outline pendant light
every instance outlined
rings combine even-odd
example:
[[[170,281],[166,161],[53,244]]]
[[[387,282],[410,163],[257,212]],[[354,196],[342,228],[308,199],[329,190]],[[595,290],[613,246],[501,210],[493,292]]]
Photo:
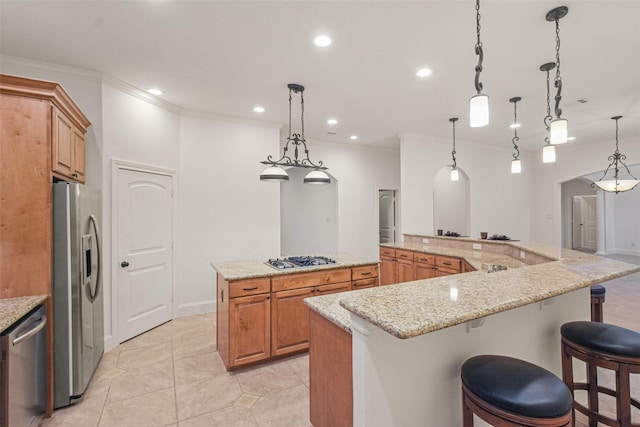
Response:
[[[626,160],[626,156],[620,153],[618,147],[618,120],[623,116],[615,116],[610,118],[616,122],[616,148],[614,154],[608,157],[610,163],[601,178],[595,184],[604,191],[616,193],[628,191],[636,187],[640,181],[633,176],[624,161]],[[619,179],[619,163],[626,169],[627,173],[631,179]],[[614,171],[612,179],[603,180],[612,166]]]
[[[540,70],[546,72],[546,115],[543,119],[547,133],[545,139],[546,144],[543,148],[543,163],[554,163],[556,160],[555,146],[550,144],[549,136],[550,124],[549,122],[552,118],[550,104],[550,71],[555,68],[555,63],[551,62],[550,63],[546,63],[540,66]]]
[[[517,102],[521,101],[521,97],[512,97],[509,101],[513,103],[514,109],[514,121],[512,126],[514,130],[514,136],[512,139],[512,143],[514,147],[515,152],[513,155],[513,159],[511,163],[511,173],[521,173],[521,161],[519,158],[519,150],[517,144],[519,140],[517,133],[517,129],[519,125],[517,121]]]
[[[305,88],[301,85],[292,83],[288,85],[289,91],[289,127],[287,141],[283,150],[282,157],[277,160],[273,160],[270,154],[265,161],[260,162],[269,166],[260,174],[260,181],[279,182],[284,182],[289,180],[288,173],[281,167],[298,167],[314,169],[304,177],[304,183],[309,184],[329,184],[331,181],[328,175],[323,171],[328,168],[323,166],[323,162],[319,160],[318,164],[314,164],[309,158],[309,153],[304,135],[304,100],[303,93]],[[301,132],[292,134],[291,129],[292,94],[300,94],[301,104]],[[294,148],[294,155],[292,159],[288,154],[289,144],[292,144]],[[303,149],[306,157],[299,159],[299,149]]]
[[[546,20],[550,22],[555,22],[556,30],[556,75],[554,81],[554,85],[556,89],[555,104],[555,113],[556,117],[550,122],[550,143],[554,145],[566,143],[568,134],[568,123],[567,119],[561,118],[562,111],[560,105],[562,86],[562,81],[560,71],[560,39],[559,20],[568,14],[568,9],[565,5],[553,9],[547,13]]]
[[[450,177],[451,181],[458,181],[459,179],[459,172],[457,168],[456,158],[455,156],[456,152],[455,147],[455,122],[459,119],[456,117],[448,119],[452,123],[453,131],[453,139],[452,158],[453,162],[452,164],[452,168],[450,172]]]
[[[483,84],[479,81],[481,73],[483,69],[483,46],[480,37],[480,7],[479,0],[476,0],[476,25],[477,41],[475,47],[475,53],[478,57],[478,62],[475,68],[475,88],[477,93],[469,99],[470,113],[470,127],[481,127],[487,125],[489,122],[489,107],[488,102],[489,98],[487,94],[482,94]]]

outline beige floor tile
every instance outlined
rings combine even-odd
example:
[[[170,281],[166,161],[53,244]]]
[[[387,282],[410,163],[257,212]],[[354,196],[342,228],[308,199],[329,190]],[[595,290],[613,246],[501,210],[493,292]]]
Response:
[[[245,368],[235,373],[244,393],[260,396],[262,396],[284,389],[290,388],[303,383],[286,359],[277,361],[255,367]]]
[[[234,406],[203,414],[203,415],[180,422],[180,427],[209,427],[213,426],[230,427],[257,427],[258,425],[249,409]]]
[[[178,340],[174,340],[172,345],[173,349],[173,356],[175,360],[177,360],[202,354],[211,353],[216,351],[215,343],[211,339],[211,333],[207,335],[197,336],[190,338],[182,338]]]
[[[125,370],[131,370],[142,366],[155,364],[172,359],[172,343],[164,343],[162,344],[123,351],[120,353],[117,364],[117,368]]]
[[[157,364],[139,367],[129,371],[112,380],[106,402],[108,404],[121,400],[148,393],[174,387],[174,379],[173,364],[172,360],[167,360]]]
[[[135,337],[123,343],[119,346],[122,351],[138,348],[151,346],[164,343],[171,341],[171,328],[167,326],[169,324],[163,324],[149,331]]]
[[[309,390],[301,384],[295,387],[283,390],[261,397],[251,410],[260,427],[307,427],[311,426],[309,412]]]
[[[186,384],[176,386],[176,395],[179,421],[184,420],[222,408],[233,405],[236,400],[242,395],[242,391],[237,381],[234,377],[225,375]]]
[[[234,406],[244,407],[242,408],[248,409],[252,408],[255,404],[260,398],[261,397],[247,394],[243,394],[235,403]]]
[[[308,352],[300,355],[294,356],[288,359],[289,363],[293,370],[307,387],[309,387],[309,359]]]
[[[174,390],[172,387],[167,389],[158,391],[123,400],[105,405],[100,421],[99,426],[108,427],[141,427],[146,426],[151,427],[164,426],[177,422]]]
[[[175,342],[176,341],[198,337],[206,336],[210,341],[210,337],[215,336],[215,329],[214,325],[210,322],[206,321],[199,321],[188,325],[184,323],[180,325],[175,327],[172,331],[171,339]]]
[[[221,359],[217,352],[213,352],[180,359],[174,361],[174,372],[176,385],[186,384],[206,379],[211,379],[221,375],[229,375],[225,369]]]
[[[90,427],[97,426],[101,414],[103,409],[106,394],[102,395],[94,395],[92,396],[86,395],[84,399],[78,402],[73,405],[55,410],[51,418],[43,419],[41,425],[43,427],[55,427],[59,426],[70,427]]]

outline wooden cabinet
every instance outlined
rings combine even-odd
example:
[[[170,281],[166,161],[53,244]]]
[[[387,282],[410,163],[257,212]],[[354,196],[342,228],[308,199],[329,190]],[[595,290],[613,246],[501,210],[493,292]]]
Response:
[[[474,271],[476,271],[477,270],[466,261],[464,259],[462,262],[461,272],[464,273]]]
[[[395,249],[384,247],[380,247],[380,269],[379,273],[380,277],[380,286],[396,283],[398,282],[397,277],[397,269],[395,257]]]
[[[366,279],[356,280],[351,283],[352,289],[353,290],[357,290],[369,288],[378,286],[379,285],[378,278],[372,278],[370,279]]]
[[[342,292],[351,291],[351,282],[345,282],[341,283],[334,284],[324,285],[316,287],[316,291],[314,296],[318,296],[325,295]]]
[[[85,131],[73,123],[70,118],[60,111],[57,107],[52,106],[52,170],[57,177],[85,183]]]
[[[397,249],[380,246],[380,284],[384,285],[407,282],[409,281],[426,279],[464,272],[475,271],[475,269],[467,262],[459,258],[403,249]]]
[[[398,283],[402,283],[411,281],[415,280],[415,267],[413,261],[410,261],[402,259],[397,259],[396,261],[397,271]]]
[[[51,295],[52,243],[52,179],[57,175],[52,164],[55,115],[59,113],[83,136],[90,123],[60,84],[0,74],[0,298],[8,298],[35,295]],[[53,408],[52,377],[53,333],[52,308],[47,306],[47,383],[48,399],[45,417],[51,415]],[[78,157],[81,152],[80,148],[75,148]],[[69,133],[69,138],[74,138],[73,133]],[[84,164],[82,170],[84,176]]]
[[[308,329],[309,317],[309,310],[302,300],[316,295],[316,287],[277,292],[273,293],[272,306],[271,326],[272,334],[272,356],[282,355],[307,349],[309,344],[309,333]]]

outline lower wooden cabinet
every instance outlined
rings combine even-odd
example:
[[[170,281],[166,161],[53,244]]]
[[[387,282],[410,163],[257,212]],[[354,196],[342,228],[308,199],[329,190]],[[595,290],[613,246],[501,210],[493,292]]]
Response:
[[[382,257],[381,255],[380,260],[380,286],[386,285],[393,284],[398,282],[397,277],[397,271],[396,262],[394,258]]]
[[[405,249],[396,249],[380,246],[380,284],[385,285],[426,279],[464,272],[476,271],[467,261],[458,258],[427,253],[419,251],[413,251]]]
[[[397,277],[398,283],[408,282],[415,280],[415,267],[413,261],[409,261],[404,259],[396,259],[397,271]]]
[[[430,278],[436,277],[436,271],[434,265],[417,263],[415,265],[415,280],[429,279]]]
[[[271,319],[271,303],[269,294],[256,295],[231,299],[229,305],[229,317],[230,321],[229,340],[232,344],[229,348],[229,362],[235,366],[246,364],[265,359],[270,357],[271,329],[270,325]]]
[[[276,356],[303,350],[308,348],[309,340],[308,322],[309,322],[309,308],[304,304],[303,299],[317,295],[316,292],[315,288],[306,288],[277,292],[273,293],[272,306],[271,326],[272,334],[272,344],[271,346],[272,356]]]

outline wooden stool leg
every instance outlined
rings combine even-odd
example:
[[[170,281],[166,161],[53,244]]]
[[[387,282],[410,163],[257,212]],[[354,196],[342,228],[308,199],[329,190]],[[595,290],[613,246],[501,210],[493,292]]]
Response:
[[[573,371],[572,358],[567,351],[567,345],[562,341],[561,346],[562,377],[563,381],[568,387],[573,399],[575,400],[574,387]],[[572,406],[572,415],[571,426],[575,427],[575,410]]]
[[[616,386],[618,394],[617,403],[617,414],[621,427],[631,427],[631,407],[630,384],[630,377],[629,366],[622,364],[616,372]]]
[[[599,412],[598,393],[598,389],[597,366],[591,363],[587,363],[588,391],[588,405],[589,409],[597,413]],[[595,417],[589,416],[589,427],[597,427],[598,423],[597,419]]]
[[[469,407],[467,401],[467,397],[465,393],[463,392],[462,400],[463,412],[463,427],[473,427],[473,413]]]

